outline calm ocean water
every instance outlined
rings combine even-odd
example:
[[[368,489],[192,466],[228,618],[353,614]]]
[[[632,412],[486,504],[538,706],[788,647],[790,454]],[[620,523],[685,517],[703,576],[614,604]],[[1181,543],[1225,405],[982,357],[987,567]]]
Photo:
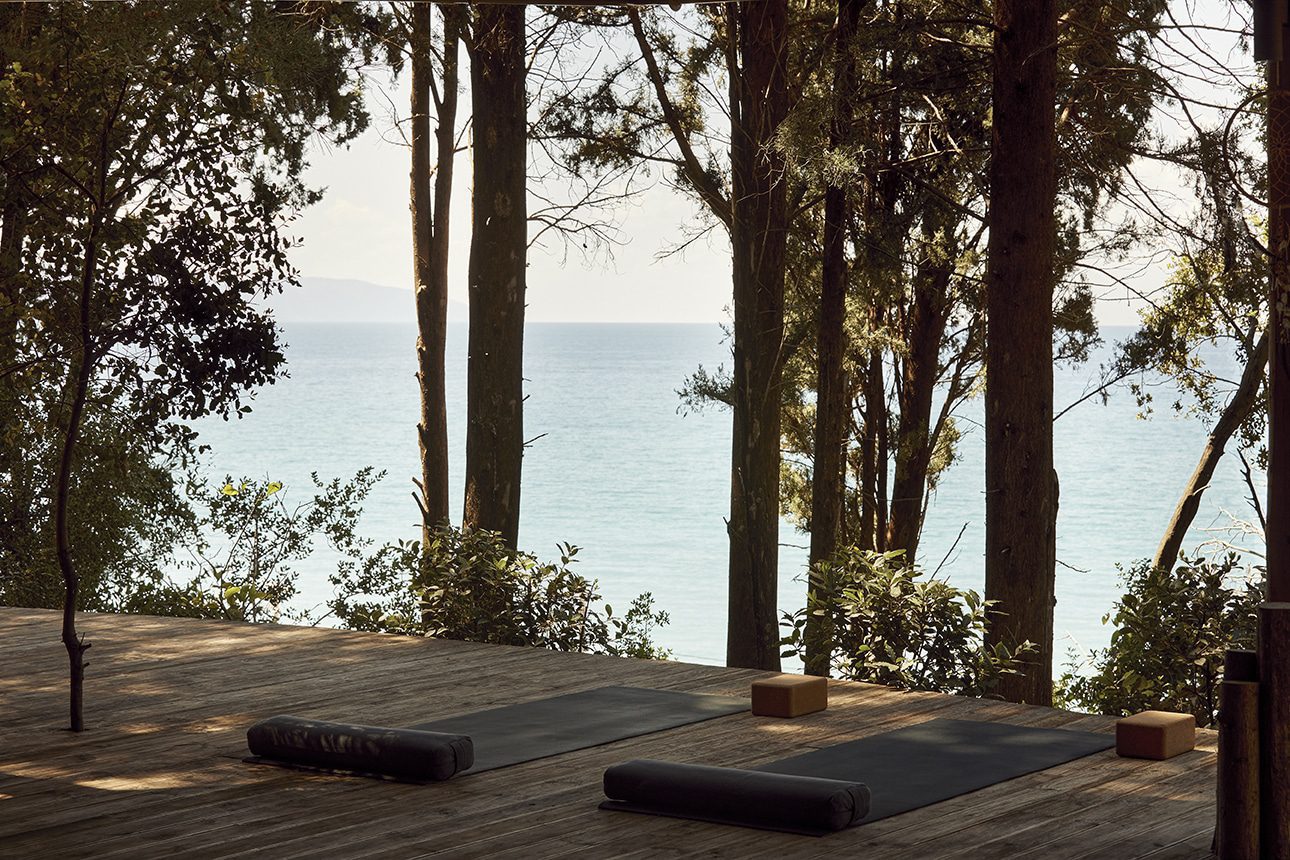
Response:
[[[553,557],[557,541],[579,545],[582,573],[598,579],[609,602],[623,607],[638,592],[651,591],[673,621],[659,637],[681,659],[720,664],[724,656],[730,416],[725,410],[679,415],[676,390],[697,366],[729,365],[729,352],[717,325],[551,324],[530,324],[526,336],[526,438],[538,437],[525,456],[520,544],[544,558]],[[380,542],[416,537],[418,513],[409,493],[419,468],[416,436],[415,330],[412,324],[297,324],[285,325],[290,378],[259,392],[252,414],[238,422],[206,421],[198,425],[212,481],[227,474],[285,481],[291,502],[307,499],[311,470],[323,477],[348,476],[367,464],[389,472],[367,501],[361,532]],[[1129,391],[1117,389],[1107,406],[1094,397],[1056,423],[1056,460],[1061,483],[1056,621],[1059,653],[1105,646],[1110,632],[1100,621],[1120,591],[1114,565],[1151,556],[1207,435],[1198,419],[1172,416],[1168,386],[1157,389],[1157,417],[1144,422]],[[949,552],[942,573],[958,586],[982,590],[984,533],[982,406],[978,399],[962,408],[960,459],[943,478],[929,509],[920,563],[934,569]],[[462,500],[466,355],[464,325],[449,330],[447,375],[454,517],[459,517]],[[1226,523],[1225,511],[1250,516],[1238,459],[1231,453],[1222,462],[1187,544],[1189,549],[1209,536],[1201,529]],[[790,611],[804,602],[805,537],[786,524],[782,528],[780,607]],[[1108,328],[1102,333],[1108,344],[1083,366],[1058,371],[1057,410],[1078,399],[1128,328]],[[332,556],[320,551],[300,565],[303,604],[314,605],[326,599]]]

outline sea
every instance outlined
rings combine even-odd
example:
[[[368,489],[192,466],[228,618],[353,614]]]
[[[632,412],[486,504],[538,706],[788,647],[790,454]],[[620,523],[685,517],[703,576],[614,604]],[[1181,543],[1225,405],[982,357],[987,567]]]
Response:
[[[556,558],[558,542],[577,545],[579,572],[598,581],[607,602],[621,610],[640,592],[649,592],[671,621],[655,638],[678,659],[718,665],[724,660],[731,414],[719,408],[686,411],[677,392],[695,369],[730,365],[730,344],[717,324],[535,323],[525,332],[525,431],[520,546],[544,559]],[[288,377],[256,393],[250,414],[235,420],[205,419],[195,427],[208,451],[204,468],[214,488],[227,476],[281,481],[290,505],[311,498],[310,475],[349,477],[366,465],[387,472],[366,501],[360,532],[378,544],[419,536],[412,480],[419,473],[414,326],[410,323],[286,323]],[[1204,446],[1208,426],[1186,408],[1175,410],[1176,390],[1170,381],[1148,376],[1138,380],[1153,397],[1153,415],[1145,416],[1126,385],[1086,400],[1055,422],[1055,458],[1060,480],[1056,629],[1057,651],[1079,663],[1091,649],[1105,647],[1112,629],[1103,620],[1122,590],[1118,568],[1151,556]],[[918,563],[961,589],[983,589],[984,515],[983,404],[979,398],[962,405],[955,417],[963,434],[956,461],[942,476],[930,500]],[[1231,521],[1254,519],[1238,456],[1229,451],[1207,492],[1185,547],[1228,538]],[[462,504],[467,361],[465,324],[449,325],[446,366],[453,517],[459,519]],[[1088,393],[1130,327],[1106,327],[1088,362],[1057,371],[1055,405],[1058,412]],[[788,613],[804,605],[807,537],[787,522],[781,524],[779,604]],[[298,564],[301,608],[325,604],[337,558],[323,546]],[[1219,377],[1239,377],[1234,357],[1213,347],[1201,354]],[[1267,478],[1256,471],[1254,481],[1261,491]]]

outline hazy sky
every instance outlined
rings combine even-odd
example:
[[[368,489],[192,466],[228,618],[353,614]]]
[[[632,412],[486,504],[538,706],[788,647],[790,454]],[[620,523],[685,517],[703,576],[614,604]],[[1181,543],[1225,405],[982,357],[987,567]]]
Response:
[[[629,321],[702,322],[727,320],[731,296],[728,243],[723,232],[716,229],[678,255],[658,260],[659,253],[685,240],[684,224],[695,224],[696,204],[659,183],[618,216],[620,232],[628,241],[614,249],[612,259],[585,260],[581,253],[555,245],[530,251],[528,283],[528,319],[535,321]],[[403,145],[386,102],[405,110],[406,87],[391,85],[379,71],[371,82],[373,126],[347,149],[319,149],[313,154],[310,182],[328,189],[321,203],[304,212],[293,231],[304,242],[292,257],[304,276],[356,279],[393,287],[411,287],[408,151]],[[470,151],[459,155],[454,193],[450,298],[466,301],[465,272],[469,241]],[[1108,300],[1098,302],[1097,317],[1104,324],[1136,324],[1138,303],[1128,302],[1125,288],[1107,290]],[[1163,271],[1158,268],[1126,279],[1146,293],[1163,282]],[[469,97],[462,97],[463,110],[468,110]]]

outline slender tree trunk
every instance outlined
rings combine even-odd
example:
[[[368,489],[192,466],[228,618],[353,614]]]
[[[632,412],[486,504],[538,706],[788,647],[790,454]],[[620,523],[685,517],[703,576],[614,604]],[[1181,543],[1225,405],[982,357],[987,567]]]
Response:
[[[870,550],[876,549],[877,543],[875,533],[877,498],[875,490],[876,484],[877,435],[867,407],[864,411],[865,418],[860,433],[860,445],[856,470],[859,505],[856,532],[857,545],[863,549]],[[864,384],[866,394],[868,390],[867,372]]]
[[[885,395],[885,382],[882,351],[876,348],[868,352],[860,395],[863,406],[863,418],[857,475],[860,504],[859,519],[856,535],[857,544],[864,549],[884,551],[887,528],[887,457],[886,424],[888,417]]]
[[[64,582],[64,597],[61,638],[69,657],[70,730],[78,732],[84,729],[83,710],[84,651],[90,647],[76,632],[76,612],[79,596],[79,577],[72,557],[69,524],[69,509],[73,466],[87,399],[93,364],[91,325],[91,304],[98,257],[98,235],[97,216],[94,217],[85,246],[80,287],[78,345],[74,362],[69,367],[65,390],[70,393],[71,399],[55,484],[54,507],[54,550]]]
[[[431,189],[431,136],[430,129],[431,93],[433,84],[432,41],[433,5],[418,2],[412,8],[411,181],[415,299],[418,328],[417,352],[420,405],[418,436],[421,459],[421,497],[424,545],[430,544],[432,528],[449,520],[449,469],[444,366],[448,299],[448,243],[452,176],[455,157],[455,131],[458,79],[459,8],[441,7],[444,18],[444,59],[442,95],[437,105],[437,164]]]
[[[431,105],[433,5],[417,2],[412,8],[409,46],[411,51],[411,174],[410,203],[413,233],[414,293],[418,333],[416,345],[420,399],[418,439],[421,460],[420,501],[422,516],[423,545],[430,544],[432,528],[447,518],[447,440],[444,395],[444,349],[446,301],[440,302],[434,290],[432,248],[434,232],[434,213],[432,204],[430,111]]]
[[[715,179],[694,149],[685,125],[683,115],[674,102],[667,88],[665,75],[657,60],[655,52],[645,28],[638,7],[627,6],[625,10],[663,118],[681,154],[676,170],[684,175],[711,212],[728,230],[732,228],[732,204],[725,198],[720,182]]]
[[[836,553],[841,522],[844,483],[845,381],[843,358],[845,351],[845,329],[846,265],[842,235],[845,228],[846,192],[843,188],[831,187],[826,190],[825,217],[824,269],[817,334],[817,391],[811,497],[810,569],[808,606],[814,606],[819,596],[814,573]],[[805,634],[805,670],[807,674],[827,676],[832,645],[829,615],[808,613]]]
[[[874,550],[881,552],[887,551],[886,539],[889,519],[888,497],[888,469],[889,455],[888,430],[889,412],[887,407],[885,373],[882,348],[871,349],[867,385],[867,415],[871,415],[875,440],[873,489],[874,509]],[[883,315],[880,309],[875,316],[877,326],[881,328]]]
[[[1031,641],[1040,651],[1022,674],[1004,677],[999,692],[1008,701],[1047,705],[1052,703],[1052,641],[1055,570],[1049,550],[1050,534],[1054,528],[1052,310],[1055,229],[1055,130],[1056,8],[1054,0],[995,0],[993,119],[987,287],[986,495],[986,598],[997,602],[988,634],[988,643]]]
[[[437,164],[434,185],[434,212],[431,248],[431,282],[442,311],[439,317],[446,328],[449,276],[450,214],[457,142],[456,131],[460,85],[459,56],[460,43],[467,28],[466,10],[461,5],[441,5],[444,31],[443,42],[444,65],[436,131]],[[446,452],[442,470],[447,474]],[[447,480],[445,479],[443,493],[447,495]],[[445,506],[444,519],[449,515]],[[442,355],[437,366],[442,367]]]
[[[1269,333],[1264,330],[1248,360],[1237,388],[1223,410],[1208,438],[1200,459],[1176,507],[1153,560],[1153,567],[1168,572],[1172,569],[1179,556],[1183,542],[1199,508],[1200,502],[1230,439],[1258,405],[1269,353]]]
[[[907,563],[915,563],[921,535],[930,464],[936,443],[931,421],[932,403],[940,368],[940,348],[948,318],[946,297],[952,272],[936,261],[928,261],[919,267],[905,334],[908,350],[902,357],[902,384],[899,389],[899,413],[896,440],[896,453],[886,545],[890,549],[904,549]]]
[[[469,261],[469,314],[466,467],[464,527],[498,531],[508,546],[517,546],[523,449],[523,386],[522,373],[527,241],[526,186],[525,5],[481,5],[476,8],[471,69],[474,149],[473,154],[472,238]]]
[[[812,572],[836,554],[842,517],[846,404],[843,359],[846,347],[844,326],[846,287],[846,265],[842,237],[846,206],[844,189],[832,187],[826,190],[824,270],[817,336],[817,397],[814,433],[809,564]],[[808,614],[805,634],[805,670],[807,674],[828,676],[831,638],[826,615]],[[809,586],[813,598],[817,589],[813,577]]]
[[[787,0],[763,0],[748,4],[727,4],[740,62],[730,68],[731,87],[737,87],[732,123],[734,332],[732,486],[731,496],[727,662],[730,666],[776,670],[780,668],[777,608],[779,497],[783,355],[785,250],[788,217],[782,158],[772,146],[773,136],[787,112]]]
[[[814,437],[809,564],[812,571],[836,553],[841,526],[845,480],[845,441],[847,398],[844,358],[847,347],[844,324],[847,287],[846,239],[850,214],[846,188],[830,184],[825,191],[823,270],[817,332],[817,395]],[[830,147],[836,149],[847,143],[852,119],[851,99],[855,86],[853,41],[864,0],[838,0],[833,89],[834,114],[830,134]],[[832,636],[825,615],[809,614],[805,631],[805,670],[807,674],[828,676]],[[810,589],[814,595],[816,585],[811,580]]]

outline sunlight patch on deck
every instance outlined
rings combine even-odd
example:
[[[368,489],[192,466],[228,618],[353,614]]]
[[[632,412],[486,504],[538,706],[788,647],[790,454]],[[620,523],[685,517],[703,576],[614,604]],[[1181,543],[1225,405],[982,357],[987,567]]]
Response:
[[[153,774],[124,777],[103,777],[74,780],[73,784],[81,787],[107,791],[144,791],[168,789],[180,789],[212,784],[216,781],[208,777],[181,776],[173,772],[159,772]]]

